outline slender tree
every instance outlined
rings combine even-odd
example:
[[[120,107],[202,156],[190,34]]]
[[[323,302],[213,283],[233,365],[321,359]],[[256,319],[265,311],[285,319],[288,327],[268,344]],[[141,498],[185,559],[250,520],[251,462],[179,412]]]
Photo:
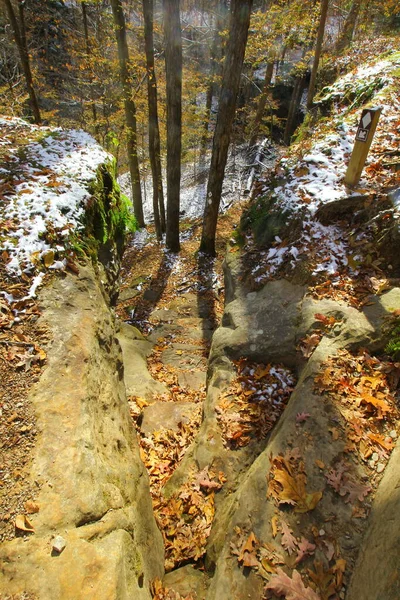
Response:
[[[208,139],[208,132],[213,98],[217,92],[216,76],[220,75],[220,71],[222,55],[222,45],[221,34],[224,27],[227,11],[226,0],[217,0],[216,7],[215,25],[213,39],[210,51],[210,59],[211,61],[208,85],[206,95],[206,110],[204,122],[204,131],[201,142],[201,152],[203,155],[207,147]]]
[[[13,6],[11,0],[3,0],[8,14],[15,41],[18,51],[28,93],[32,112],[35,123],[41,123],[41,116],[37,98],[33,83],[33,79],[31,70],[29,54],[27,44],[24,17],[24,0],[18,0],[18,4],[19,22]]]
[[[180,20],[180,0],[163,0],[165,44],[167,111],[167,213],[166,242],[167,248],[174,252],[180,251],[179,234],[180,190],[181,166],[181,143],[182,115],[182,38]]]
[[[362,4],[362,0],[353,0],[351,5],[350,10],[345,21],[343,29],[338,39],[336,46],[336,52],[340,53],[344,51],[350,44],[352,40],[357,20]]]
[[[118,51],[120,78],[122,86],[125,113],[125,117],[127,128],[127,146],[129,166],[131,179],[134,213],[139,227],[145,226],[144,219],[142,201],[137,146],[137,135],[136,108],[132,94],[132,83],[130,73],[130,66],[129,53],[127,41],[125,19],[121,0],[111,0],[111,4],[114,21]]]
[[[82,16],[84,32],[85,42],[85,47],[87,58],[90,59],[92,52],[90,40],[89,31],[87,11],[87,4],[84,0],[81,3]],[[98,135],[97,114],[96,104],[93,98],[90,101],[91,110],[92,112],[93,124],[95,129],[96,135]],[[91,91],[93,78],[90,74],[90,89]]]
[[[144,31],[145,39],[146,67],[147,71],[148,93],[149,133],[149,155],[151,167],[153,184],[153,204],[154,218],[157,238],[161,240],[162,234],[166,231],[164,200],[162,179],[160,138],[158,117],[157,96],[157,86],[155,74],[154,59],[153,20],[153,0],[143,0]]]
[[[324,35],[325,31],[325,27],[329,3],[329,0],[321,0],[321,10],[319,23],[316,44],[313,63],[307,97],[307,107],[308,109],[312,108],[315,91],[316,78],[321,54]]]
[[[296,76],[294,80],[294,85],[289,106],[288,116],[286,122],[283,138],[285,144],[290,145],[291,137],[295,129],[296,118],[301,100],[302,95],[306,86],[306,82],[305,73],[301,70]]]
[[[237,97],[240,85],[241,74],[244,58],[248,34],[252,4],[253,0],[231,0],[231,10],[229,36],[224,64],[223,74],[216,125],[213,141],[212,155],[208,182],[200,251],[215,257],[215,238],[223,181],[229,146],[232,126],[235,114]]]
[[[271,52],[268,58],[262,92],[259,97],[256,114],[254,121],[251,128],[251,136],[249,144],[250,147],[254,145],[257,141],[258,131],[264,115],[265,109],[268,99],[268,94],[270,87],[272,79],[274,69],[275,61],[275,53]]]

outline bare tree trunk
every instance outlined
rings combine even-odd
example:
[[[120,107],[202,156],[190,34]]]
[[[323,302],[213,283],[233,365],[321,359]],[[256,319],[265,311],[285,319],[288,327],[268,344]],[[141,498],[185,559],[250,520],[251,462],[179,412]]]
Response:
[[[33,114],[34,122],[38,124],[41,122],[41,117],[37,97],[34,88],[26,37],[24,21],[24,3],[20,0],[18,0],[18,6],[20,22],[19,24],[11,0],[3,0],[5,4],[13,32],[14,38],[20,58],[21,65],[24,75],[27,89],[30,101],[31,109]]]
[[[180,251],[179,232],[180,190],[181,168],[181,156],[182,92],[182,40],[180,18],[180,0],[163,0],[165,43],[166,82],[167,104],[167,216],[166,247],[174,252]]]
[[[137,148],[137,138],[136,107],[132,97],[132,88],[129,70],[129,52],[127,42],[125,20],[121,0],[111,0],[111,4],[115,27],[115,31],[118,48],[120,78],[123,90],[123,95],[125,112],[125,116],[127,127],[127,147],[132,189],[134,213],[139,227],[144,227],[145,223],[144,221],[140,181],[140,177]]]
[[[258,130],[263,118],[268,97],[268,93],[271,82],[272,79],[275,61],[275,56],[273,55],[268,58],[263,88],[262,92],[259,98],[256,115],[253,122],[252,129],[251,138],[249,144],[250,147],[256,143],[258,132]]]
[[[307,109],[310,109],[312,107],[315,90],[315,86],[317,73],[320,59],[327,15],[329,3],[329,0],[321,0],[321,11],[318,30],[313,64],[309,86],[308,90],[307,101]]]
[[[86,48],[86,54],[89,59],[91,55],[91,47],[90,43],[88,23],[87,12],[87,3],[84,1],[82,1],[81,6],[85,40]],[[97,112],[95,102],[92,97],[90,103],[92,114],[94,127],[95,129],[96,135],[98,135]],[[90,86],[92,85],[93,79],[91,74],[90,77]],[[91,91],[89,96],[92,96]]]
[[[223,76],[217,120],[213,141],[213,146],[210,170],[208,182],[200,251],[215,257],[215,237],[224,175],[230,140],[233,121],[235,116],[237,96],[239,91],[241,75],[248,34],[252,4],[252,0],[231,0],[231,13],[229,37],[224,65]]]
[[[295,121],[297,113],[301,99],[302,94],[305,88],[305,81],[304,74],[301,74],[296,77],[294,87],[291,98],[288,115],[285,128],[284,135],[284,143],[289,145],[290,143],[291,136],[295,128]]]
[[[200,145],[201,149],[201,154],[204,154],[207,147],[208,137],[208,132],[213,98],[217,91],[217,86],[215,80],[216,75],[219,73],[222,55],[221,33],[223,29],[225,21],[227,8],[226,5],[226,0],[218,0],[216,8],[217,12],[214,34],[213,40],[210,52],[210,58],[211,62],[209,80],[206,95],[206,112],[203,126],[204,130]]]
[[[343,30],[338,40],[336,47],[336,52],[339,53],[346,49],[350,44],[352,40],[355,28],[356,23],[362,4],[362,0],[353,0],[351,7],[345,22]]]
[[[143,0],[144,31],[145,39],[146,67],[147,71],[148,93],[149,129],[149,155],[152,173],[153,187],[153,205],[154,219],[157,238],[160,240],[165,229],[165,210],[164,205],[160,150],[160,139],[158,119],[157,96],[157,90],[154,63],[153,19],[153,0]]]

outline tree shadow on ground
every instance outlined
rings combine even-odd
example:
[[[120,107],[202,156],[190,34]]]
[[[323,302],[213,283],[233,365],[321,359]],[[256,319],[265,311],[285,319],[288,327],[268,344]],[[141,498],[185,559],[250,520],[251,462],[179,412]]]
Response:
[[[151,278],[150,282],[136,302],[134,310],[131,316],[130,323],[142,331],[147,329],[149,325],[148,321],[151,314],[157,305],[166,287],[174,265],[174,259],[175,255],[171,254],[164,254],[161,261],[155,276]]]
[[[219,325],[217,310],[218,301],[217,296],[218,292],[217,285],[218,281],[217,274],[214,267],[215,259],[199,252],[197,259],[197,267],[196,271],[197,283],[197,293],[198,315],[202,320],[203,336],[203,340],[210,345],[212,334]]]

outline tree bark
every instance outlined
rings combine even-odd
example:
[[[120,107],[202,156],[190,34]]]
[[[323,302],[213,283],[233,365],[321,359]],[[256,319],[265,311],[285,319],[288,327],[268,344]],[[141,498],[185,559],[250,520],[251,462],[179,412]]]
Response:
[[[257,140],[258,130],[263,118],[268,97],[268,93],[271,82],[272,79],[275,61],[275,56],[273,55],[269,57],[267,64],[266,71],[263,88],[262,92],[259,98],[256,115],[253,122],[252,129],[251,138],[249,144],[250,147],[254,145]]]
[[[300,74],[295,78],[295,82],[294,87],[291,98],[288,115],[285,127],[284,136],[284,142],[286,145],[290,145],[291,136],[294,131],[295,127],[295,120],[301,99],[301,97],[306,85],[305,80],[304,74]]]
[[[208,133],[213,97],[216,95],[218,87],[215,80],[217,74],[219,75],[222,53],[221,33],[224,26],[227,9],[226,4],[226,0],[218,0],[216,8],[217,12],[213,39],[210,52],[210,72],[206,96],[206,110],[203,128],[203,134],[200,146],[200,154],[203,155],[207,147],[208,137]]]
[[[338,40],[336,47],[336,52],[339,53],[343,52],[350,44],[352,40],[355,28],[356,23],[362,4],[362,0],[353,0],[351,7],[345,22],[343,30]]]
[[[165,45],[166,85],[167,107],[167,212],[166,245],[169,250],[176,252],[180,251],[179,234],[180,190],[181,167],[182,91],[182,40],[180,20],[180,0],[163,0]]]
[[[307,109],[311,108],[313,104],[313,100],[315,91],[316,78],[320,59],[327,15],[329,3],[329,0],[321,0],[321,11],[318,30],[313,64],[309,86],[308,90],[307,101]]]
[[[145,223],[144,221],[140,181],[140,177],[137,148],[137,138],[136,107],[132,97],[132,87],[129,69],[129,52],[127,42],[125,20],[121,0],[111,0],[111,4],[115,27],[115,31],[118,49],[120,76],[123,92],[123,96],[127,129],[127,147],[132,189],[134,213],[139,227],[144,227]]]
[[[160,150],[160,139],[158,118],[157,95],[157,87],[155,74],[154,59],[153,20],[153,0],[143,0],[144,31],[148,90],[149,134],[149,155],[152,174],[153,186],[153,203],[154,219],[157,239],[161,239],[162,235],[165,231],[165,210],[164,205]]]
[[[90,42],[88,22],[87,13],[87,5],[85,1],[82,1],[81,6],[84,32],[86,48],[86,54],[89,59],[91,55],[91,47]],[[97,113],[95,101],[94,102],[93,97],[90,101],[91,110],[92,112],[93,122],[96,134],[97,136],[98,134]],[[92,79],[93,81],[92,75],[90,75],[90,85],[92,85]]]
[[[224,65],[222,82],[216,126],[214,136],[211,163],[208,182],[200,251],[215,257],[215,237],[224,175],[230,140],[233,121],[235,116],[237,96],[239,91],[241,75],[248,34],[252,4],[252,0],[232,0],[229,37]]]
[[[37,98],[33,83],[33,79],[30,65],[30,61],[26,38],[23,10],[24,6],[21,0],[18,0],[18,7],[20,19],[20,23],[19,24],[11,0],[4,0],[16,44],[20,58],[21,65],[24,75],[34,121],[38,125],[41,121],[41,116]]]

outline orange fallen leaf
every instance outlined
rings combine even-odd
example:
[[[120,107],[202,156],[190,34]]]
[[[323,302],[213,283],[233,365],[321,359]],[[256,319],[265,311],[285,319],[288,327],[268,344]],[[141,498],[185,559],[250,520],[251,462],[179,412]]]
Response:
[[[17,515],[16,519],[15,520],[15,527],[19,530],[29,532],[33,532],[35,531],[33,526],[29,520],[25,515]]]
[[[271,519],[272,534],[273,538],[275,538],[277,534],[278,530],[278,521],[279,519],[277,515],[274,515]]]
[[[39,505],[33,501],[31,500],[29,500],[24,503],[24,507],[27,513],[29,514],[33,514],[39,512]]]

